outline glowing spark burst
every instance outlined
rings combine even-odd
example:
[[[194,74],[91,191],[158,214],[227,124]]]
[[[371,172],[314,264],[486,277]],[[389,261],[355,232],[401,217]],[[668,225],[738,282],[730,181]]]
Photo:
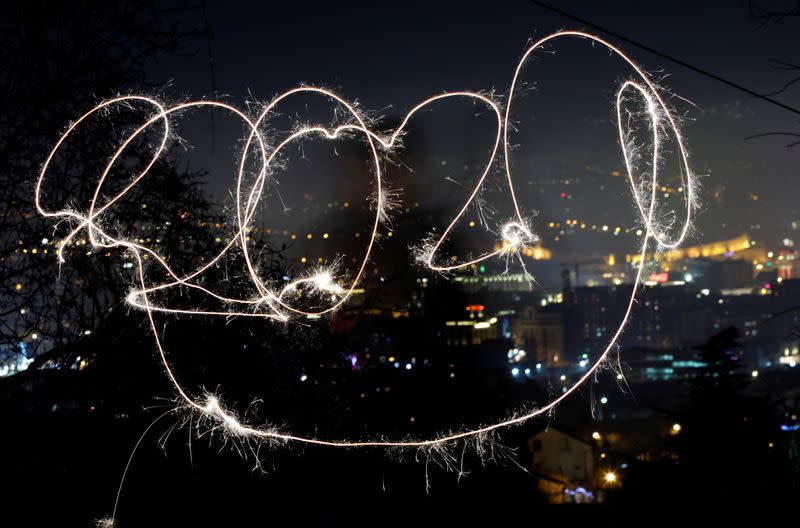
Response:
[[[474,188],[442,233],[429,238],[418,254],[420,261],[431,271],[446,273],[461,270],[496,257],[515,255],[523,266],[521,251],[538,240],[521,211],[512,176],[509,140],[509,120],[520,73],[531,54],[554,40],[574,37],[604,46],[636,72],[636,79],[622,83],[616,101],[619,139],[634,200],[644,228],[639,262],[643,263],[651,238],[657,249],[677,247],[686,236],[691,223],[694,200],[694,183],[681,133],[661,93],[648,76],[633,60],[606,40],[580,31],[562,31],[542,38],[527,48],[514,73],[504,110],[494,99],[479,93],[463,91],[448,92],[428,98],[412,108],[394,131],[386,137],[372,131],[355,105],[326,89],[302,86],[288,91],[271,100],[254,119],[229,104],[213,101],[188,102],[169,107],[152,98],[143,96],[122,96],[102,102],[77,119],[57,141],[42,167],[35,189],[35,203],[40,215],[60,221],[67,220],[75,227],[60,241],[63,248],[84,229],[92,246],[105,249],[120,248],[130,251],[137,263],[138,286],[127,297],[128,304],[146,313],[164,369],[185,407],[233,437],[279,443],[292,442],[335,447],[361,447],[414,448],[438,452],[460,441],[473,441],[480,453],[484,441],[498,431],[549,412],[597,372],[614,348],[630,316],[637,292],[634,288],[618,328],[600,356],[575,383],[544,406],[516,413],[511,417],[483,427],[452,432],[424,440],[377,440],[371,441],[333,440],[295,435],[271,428],[251,426],[221,405],[216,397],[207,395],[196,400],[186,392],[171,369],[153,314],[162,313],[202,316],[245,316],[287,321],[297,316],[318,316],[332,312],[346,302],[360,282],[373,251],[381,222],[388,219],[391,197],[381,173],[381,155],[394,149],[412,117],[424,108],[449,99],[466,98],[488,107],[496,118],[496,130],[491,153]],[[288,145],[312,136],[333,140],[349,135],[362,135],[368,146],[375,179],[374,214],[370,227],[367,245],[357,270],[349,281],[337,280],[334,268],[321,269],[274,289],[258,275],[247,241],[248,230],[281,151]],[[248,134],[238,166],[235,197],[236,232],[207,263],[187,274],[178,274],[154,251],[137,240],[114,236],[102,227],[102,215],[139,183],[165,151],[172,131],[171,118],[187,110],[201,107],[224,110],[244,122]],[[67,138],[86,120],[117,105],[128,105],[144,104],[154,108],[151,117],[124,139],[103,169],[86,211],[66,209],[51,211],[42,206],[42,191],[51,162]],[[436,256],[477,196],[499,156],[516,217],[498,228],[501,239],[498,248],[465,260],[441,263]],[[339,106],[348,116],[348,122],[337,127],[304,126],[271,144],[261,127],[282,101],[299,94],[322,96]],[[664,135],[672,134],[678,146],[687,206],[678,233],[670,239],[667,227],[660,226],[656,213],[659,163]],[[230,251],[240,251],[244,258],[247,275],[257,295],[249,297],[228,297],[193,281],[216,264]],[[123,154],[140,136],[155,128],[161,131],[161,138],[146,166],[119,192],[101,202],[105,182]],[[637,174],[634,151],[623,109],[625,98],[631,95],[642,99],[652,138],[652,159],[649,174]],[[151,302],[151,296],[177,287],[194,288],[222,302],[227,309],[214,310],[170,307]],[[148,284],[145,278],[143,259],[162,267],[169,279],[161,284]],[[294,301],[324,291],[328,304],[316,309],[300,307]],[[256,158],[261,164],[255,176],[247,177],[247,161]],[[635,283],[641,282],[644,265],[639,265]],[[64,261],[64,251],[60,251],[59,260]]]

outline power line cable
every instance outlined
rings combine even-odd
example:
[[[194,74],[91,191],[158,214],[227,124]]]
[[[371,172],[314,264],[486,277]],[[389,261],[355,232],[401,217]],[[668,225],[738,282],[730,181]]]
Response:
[[[565,11],[550,4],[539,0],[531,0],[533,4],[557,14],[575,21],[583,25],[597,30],[607,34],[619,40],[627,43],[649,52],[705,76],[738,90],[800,116],[800,110],[785,104],[765,95],[759,93],[733,81],[729,80],[670,55],[591,22],[583,18]]]

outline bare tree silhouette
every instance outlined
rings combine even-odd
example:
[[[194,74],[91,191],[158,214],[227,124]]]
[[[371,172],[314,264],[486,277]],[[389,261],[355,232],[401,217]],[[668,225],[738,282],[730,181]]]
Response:
[[[126,257],[121,252],[87,256],[88,247],[62,248],[74,257],[58,269],[52,226],[37,215],[33,203],[33,188],[40,165],[65,125],[102,99],[144,84],[146,65],[164,56],[193,53],[194,40],[207,34],[200,9],[187,3],[109,2],[86,0],[66,3],[37,1],[13,3],[4,9],[5,21],[1,23],[0,70],[0,225],[0,366],[11,357],[31,358],[44,349],[69,343],[98,328],[112,314],[126,285],[120,273]],[[145,212],[131,200],[116,208],[111,222],[129,225],[133,222],[162,227],[171,220],[173,227],[158,233],[164,251],[179,254],[185,251],[192,229],[199,229],[211,211],[199,185],[203,174],[182,169],[176,161],[160,160],[137,193],[158,189]],[[107,159],[117,138],[101,126],[94,132],[83,134],[58,164],[58,187],[47,195],[47,199],[77,200],[93,187],[92,161]],[[124,126],[124,120],[134,116],[115,115],[115,126]],[[198,22],[187,24],[196,12]],[[203,237],[195,236],[191,243],[199,243]]]
[[[771,24],[777,24],[800,21],[800,2],[796,2],[793,6],[788,6],[782,9],[778,9],[771,7],[765,7],[762,3],[749,0],[748,5],[750,18],[759,23],[758,27],[763,28]],[[789,78],[782,87],[761,95],[772,96],[785,93],[790,90],[800,86],[800,60],[773,59],[772,64],[776,70],[788,72]],[[800,145],[800,132],[794,131],[770,131],[746,137],[747,140],[765,137],[780,137],[789,138],[786,148]]]

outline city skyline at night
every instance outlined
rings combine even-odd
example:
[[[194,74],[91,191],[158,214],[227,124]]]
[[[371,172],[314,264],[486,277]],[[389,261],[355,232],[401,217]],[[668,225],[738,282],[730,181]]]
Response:
[[[331,526],[368,522],[379,526],[488,517],[497,523],[645,521],[661,510],[684,516],[793,511],[800,478],[800,213],[796,193],[800,104],[796,47],[800,9],[792,2],[587,2],[583,0],[382,4],[297,2],[290,4],[77,1],[74,5],[20,4],[6,12],[0,94],[7,110],[0,122],[0,226],[0,419],[8,426],[0,441],[10,492],[0,523],[124,526],[286,523]]]

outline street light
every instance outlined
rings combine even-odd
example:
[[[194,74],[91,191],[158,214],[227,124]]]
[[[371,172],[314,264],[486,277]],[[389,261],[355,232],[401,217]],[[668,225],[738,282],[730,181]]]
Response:
[[[604,478],[605,482],[609,484],[615,484],[617,480],[617,476],[613,471],[609,471],[605,473]]]

